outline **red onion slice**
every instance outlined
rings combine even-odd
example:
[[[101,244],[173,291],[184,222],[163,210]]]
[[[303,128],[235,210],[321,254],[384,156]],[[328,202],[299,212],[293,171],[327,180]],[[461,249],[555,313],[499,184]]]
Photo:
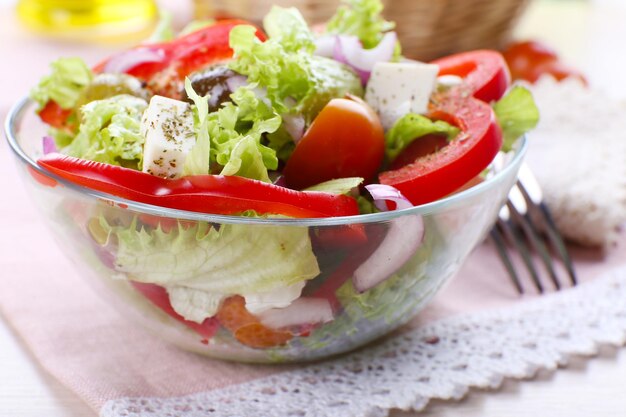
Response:
[[[145,47],[143,48],[139,48],[126,51],[112,57],[105,65],[103,69],[103,73],[126,73],[142,63],[162,62],[165,58],[165,52],[161,49],[154,49]]]
[[[260,319],[262,324],[273,329],[277,329],[325,323],[333,320],[333,312],[329,301],[322,298],[313,298],[301,297],[292,302],[288,307],[271,309],[259,314]]]
[[[397,41],[397,36],[395,32],[389,32],[384,35],[382,40],[375,48],[369,49],[364,49],[358,37],[343,35],[337,36],[333,54],[333,58],[338,61],[346,64],[354,69],[360,77],[364,86],[368,82],[372,71],[376,63],[381,62],[389,62],[393,57]]]
[[[368,259],[356,269],[352,278],[355,289],[359,292],[364,292],[374,287],[387,279],[400,269],[413,255],[422,244],[425,233],[423,218],[419,215],[405,215],[391,221],[388,232],[380,245]],[[397,190],[390,186],[378,184],[371,184],[366,187],[374,199],[376,204],[382,203],[381,210],[387,210],[385,201],[392,201],[396,203],[397,209],[402,209],[414,206]]]
[[[46,155],[50,153],[58,152],[58,150],[55,143],[53,138],[49,136],[44,136],[42,140],[43,150],[44,155]]]
[[[302,115],[284,114],[282,117],[285,129],[289,134],[292,138],[296,144],[300,141],[304,134],[305,128],[305,120]]]

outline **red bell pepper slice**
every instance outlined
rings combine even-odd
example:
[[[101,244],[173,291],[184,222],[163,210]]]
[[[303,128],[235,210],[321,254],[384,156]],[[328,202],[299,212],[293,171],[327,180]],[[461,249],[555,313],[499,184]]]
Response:
[[[411,163],[398,169],[384,172],[379,175],[380,183],[393,186],[399,190],[415,205],[424,204],[441,198],[453,192],[478,175],[487,167],[502,146],[502,134],[491,107],[483,101],[452,95],[448,95],[438,99],[431,109],[430,118],[444,120],[460,128],[462,132],[458,137],[442,148],[416,159]],[[419,138],[414,142],[419,144]]]
[[[355,215],[359,213],[356,200],[348,196],[316,192],[300,192],[271,184],[236,176],[204,175],[185,177],[173,180],[157,177],[138,171],[117,166],[51,153],[39,159],[39,165],[58,176],[81,186],[130,200],[163,207],[212,214],[237,214],[251,209],[260,214],[276,214],[300,218],[314,218]]]
[[[441,58],[432,62],[440,67],[439,75],[455,75],[464,79],[463,83],[459,88],[461,93],[466,93],[486,102],[490,102],[501,98],[509,87],[511,78],[508,67],[502,55],[496,51],[486,50],[480,50],[456,54]]]
[[[380,183],[393,186],[398,189],[415,205],[424,204],[449,195],[477,176],[488,166],[502,146],[502,133],[492,109],[486,102],[501,98],[508,87],[510,78],[507,66],[502,56],[496,51],[481,50],[457,54],[434,61],[440,68],[440,75],[460,75],[464,81],[461,85],[434,97],[431,104],[430,117],[436,120],[443,120],[460,128],[461,132],[460,136],[446,145],[436,138],[428,137],[418,139],[399,156],[390,170],[379,174]]]
[[[171,41],[137,46],[131,50],[147,49],[158,52],[163,56],[163,60],[159,62],[150,62],[139,64],[129,69],[126,73],[149,82],[154,75],[171,67],[180,79],[208,65],[230,59],[233,53],[229,45],[230,31],[237,25],[252,25],[249,21],[235,19],[221,20],[214,24]],[[92,68],[95,73],[102,72],[106,65],[113,57],[111,57]],[[266,39],[265,34],[258,29],[257,36],[261,41]]]

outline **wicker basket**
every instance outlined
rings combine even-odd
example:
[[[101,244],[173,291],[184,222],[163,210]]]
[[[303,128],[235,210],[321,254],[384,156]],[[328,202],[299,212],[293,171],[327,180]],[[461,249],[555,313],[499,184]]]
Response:
[[[521,13],[528,0],[383,0],[386,19],[397,22],[397,28],[406,56],[423,60],[428,60],[459,51],[483,48],[499,48],[507,41],[516,19]],[[289,6],[296,6],[310,23],[324,22],[333,15],[340,0],[196,0],[196,12],[198,17],[215,16],[235,16],[259,22],[272,5]]]

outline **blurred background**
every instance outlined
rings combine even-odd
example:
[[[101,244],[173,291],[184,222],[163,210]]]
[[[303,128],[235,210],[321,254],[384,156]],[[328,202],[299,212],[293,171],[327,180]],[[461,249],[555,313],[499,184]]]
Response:
[[[503,48],[513,39],[536,39],[553,48],[564,62],[585,74],[592,84],[619,96],[625,96],[626,92],[614,91],[611,80],[622,77],[622,68],[626,68],[626,54],[621,53],[620,39],[626,39],[626,0],[384,0],[386,18],[397,21],[405,56],[426,61],[444,55],[463,50],[479,48]],[[259,21],[272,4],[293,5],[301,10],[310,23],[324,22],[334,11],[340,0],[0,0],[0,52],[10,59],[1,72],[7,87],[2,105],[16,100],[47,71],[47,63],[58,57],[76,55],[93,64],[109,54],[134,44],[148,36],[157,24],[160,9],[171,12],[174,27],[180,28],[194,18],[236,16]]]

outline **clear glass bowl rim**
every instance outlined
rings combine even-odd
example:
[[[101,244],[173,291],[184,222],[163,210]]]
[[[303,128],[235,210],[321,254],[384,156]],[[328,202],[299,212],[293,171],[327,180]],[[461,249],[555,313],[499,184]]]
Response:
[[[25,96],[11,108],[5,122],[5,134],[11,148],[20,160],[31,168],[44,175],[52,178],[68,189],[83,195],[98,199],[102,199],[141,213],[164,217],[203,222],[233,224],[300,226],[304,227],[346,225],[365,223],[386,222],[405,215],[426,215],[438,212],[447,207],[458,203],[484,191],[510,174],[523,158],[528,146],[526,136],[522,137],[518,142],[513,159],[500,171],[487,180],[466,190],[430,203],[400,210],[361,215],[323,218],[256,218],[226,215],[207,214],[161,207],[125,199],[77,185],[53,174],[43,169],[23,151],[17,140],[17,128],[30,106],[35,103],[29,98]]]

